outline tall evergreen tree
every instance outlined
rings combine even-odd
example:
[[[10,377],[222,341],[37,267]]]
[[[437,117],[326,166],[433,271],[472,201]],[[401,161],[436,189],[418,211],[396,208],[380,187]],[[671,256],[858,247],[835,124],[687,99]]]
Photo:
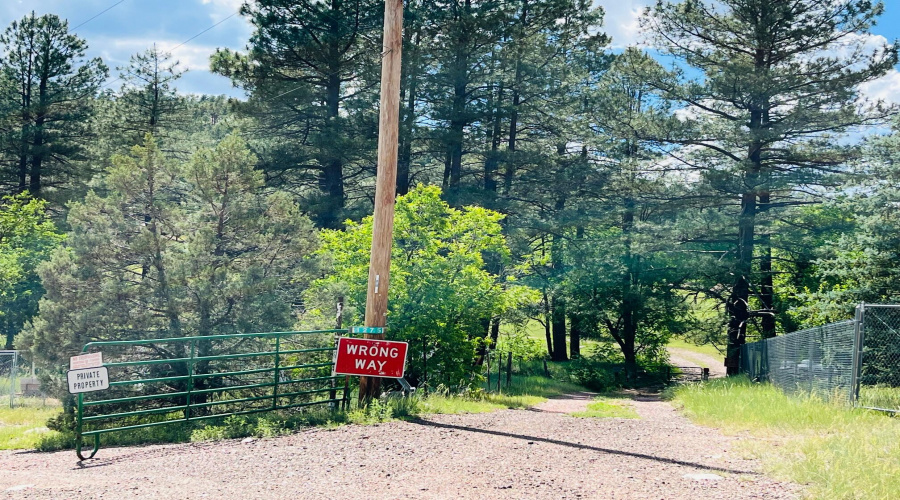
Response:
[[[823,178],[853,157],[853,150],[842,146],[833,137],[855,126],[876,123],[892,111],[879,103],[860,102],[859,85],[884,75],[897,61],[896,46],[869,44],[868,31],[883,10],[883,4],[864,0],[687,0],[680,3],[661,2],[644,17],[643,24],[661,50],[692,68],[690,72],[655,78],[646,76],[664,97],[685,106],[683,126],[669,131],[662,139],[696,150],[694,165],[701,166],[708,186],[720,190],[725,204],[740,200],[728,235],[733,245],[727,252],[731,282],[720,284],[729,287],[725,305],[729,317],[726,365],[729,374],[738,373],[740,347],[745,341],[748,324],[756,316],[773,315],[770,243],[759,225],[784,207],[798,202],[800,187],[823,182]],[[761,307],[753,308],[753,300],[758,300]]]
[[[92,100],[107,75],[107,68],[99,58],[85,60],[86,42],[68,31],[68,23],[53,14],[38,16],[31,14],[11,24],[0,37],[0,46],[3,52],[0,58],[0,70],[3,74],[0,99],[3,109],[14,113],[15,119],[6,126],[2,156],[5,173],[1,181],[8,191],[27,192],[36,197],[48,197],[47,188],[64,189],[70,186],[70,179],[79,175],[78,162],[84,159],[85,148],[92,136],[89,120],[92,112]]]
[[[123,136],[129,146],[140,144],[148,132],[160,141],[168,136],[168,131],[179,127],[183,121],[182,111],[185,103],[176,93],[174,84],[185,72],[178,67],[180,62],[172,60],[171,54],[162,51],[154,44],[151,48],[130,58],[129,65],[119,69],[124,83],[117,99],[121,119],[118,125],[119,131],[116,135]]]
[[[376,101],[377,68],[383,4],[369,0],[290,1],[286,0],[260,0],[243,5],[242,12],[255,27],[247,55],[220,49],[213,57],[213,70],[231,78],[235,84],[252,94],[243,111],[259,118],[259,135],[268,139],[260,148],[262,166],[270,183],[294,189],[306,199],[305,204],[321,227],[338,228],[347,214],[344,208],[362,194],[354,190],[361,180],[374,174],[375,131],[377,126]]]

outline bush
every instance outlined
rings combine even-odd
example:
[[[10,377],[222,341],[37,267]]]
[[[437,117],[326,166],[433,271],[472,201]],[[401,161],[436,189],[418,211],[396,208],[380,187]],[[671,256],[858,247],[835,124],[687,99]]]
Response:
[[[578,358],[569,362],[566,367],[566,372],[571,381],[594,391],[604,392],[616,388],[618,384],[616,379],[613,365],[588,358]]]
[[[546,357],[545,345],[540,340],[530,336],[525,331],[517,331],[504,337],[500,337],[496,351],[505,352],[512,352],[514,358],[527,362],[541,359]]]

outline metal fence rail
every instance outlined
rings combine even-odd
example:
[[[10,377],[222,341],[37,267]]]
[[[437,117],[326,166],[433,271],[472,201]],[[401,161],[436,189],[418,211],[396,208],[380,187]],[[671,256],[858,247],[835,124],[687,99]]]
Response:
[[[813,394],[831,401],[848,401],[855,406],[885,411],[900,412],[900,306],[860,304],[854,319],[807,329],[742,346],[741,371],[754,380],[768,381],[788,393]]]
[[[101,351],[110,377],[110,388],[105,391],[79,394],[77,399],[76,432],[76,453],[84,460],[81,452],[83,437],[93,437],[93,450],[88,458],[97,454],[101,434],[177,423],[328,403],[347,402],[347,388],[343,376],[337,377],[332,374],[335,335],[347,330],[260,333],[123,341],[90,342],[84,346],[83,353]]]

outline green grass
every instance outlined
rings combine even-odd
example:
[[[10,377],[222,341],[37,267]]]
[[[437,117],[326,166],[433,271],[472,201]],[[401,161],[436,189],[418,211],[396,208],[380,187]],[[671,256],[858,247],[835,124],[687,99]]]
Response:
[[[620,398],[616,398],[605,396],[599,396],[594,399],[594,402],[588,404],[586,411],[580,412],[575,412],[568,414],[574,417],[585,418],[622,418],[635,419],[640,418],[634,409]]]
[[[723,354],[714,346],[709,344],[697,345],[678,338],[671,338],[668,343],[667,346],[686,350],[714,357],[715,359],[723,358]]]
[[[694,421],[703,425],[718,427],[730,433],[745,433],[751,436],[742,443],[748,453],[761,459],[768,472],[779,478],[807,485],[807,497],[818,499],[875,499],[896,498],[900,485],[900,420],[875,412],[851,409],[827,403],[812,397],[788,397],[771,385],[750,383],[746,378],[728,378],[701,384],[678,386],[671,391],[674,399]]]
[[[58,433],[46,429],[46,423],[49,418],[59,413],[61,409],[56,406],[29,406],[9,408],[8,404],[0,408],[0,450],[27,449],[35,449],[43,439],[51,438]]]
[[[861,386],[858,401],[860,406],[870,407],[900,411],[900,388],[883,386]]]
[[[424,396],[421,401],[421,413],[481,413],[505,409],[524,408],[531,407],[544,402],[547,398],[564,394],[585,391],[582,386],[563,380],[563,369],[550,363],[547,367],[556,378],[548,378],[541,376],[525,376],[513,374],[509,388],[505,383],[505,374],[501,381],[501,393],[489,393],[482,390],[469,391],[461,394],[453,394],[441,391]],[[492,379],[496,385],[496,377]]]

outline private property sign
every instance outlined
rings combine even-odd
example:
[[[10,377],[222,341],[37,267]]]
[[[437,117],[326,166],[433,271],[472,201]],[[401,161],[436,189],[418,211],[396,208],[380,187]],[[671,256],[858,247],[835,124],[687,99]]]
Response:
[[[103,390],[108,389],[109,385],[109,380],[108,369],[102,365],[102,352],[96,352],[70,357],[70,369],[67,373],[67,379],[69,392],[73,394]]]
[[[404,376],[408,344],[405,342],[339,337],[335,365],[335,374],[391,378],[400,378]]]
[[[109,376],[107,367],[99,367],[71,370],[67,371],[67,377],[69,392],[72,394],[105,390],[109,388]]]

